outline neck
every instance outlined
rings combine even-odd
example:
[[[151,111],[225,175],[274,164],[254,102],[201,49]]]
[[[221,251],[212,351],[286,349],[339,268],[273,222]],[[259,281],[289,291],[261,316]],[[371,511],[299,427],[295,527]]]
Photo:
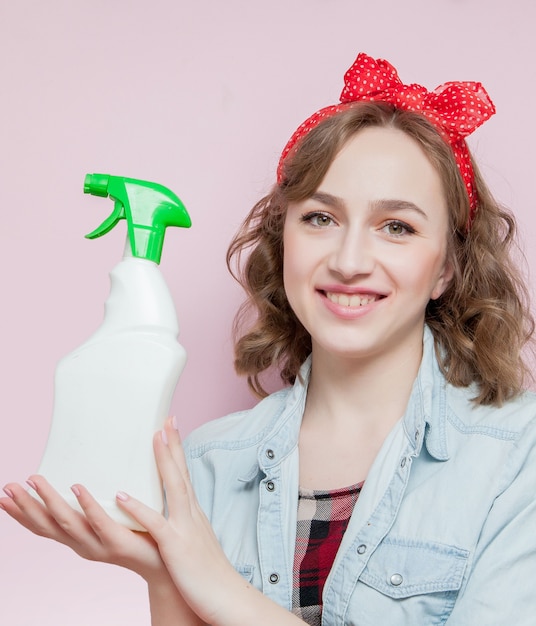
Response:
[[[332,429],[340,425],[343,429],[354,428],[363,433],[386,434],[404,413],[406,408],[422,357],[422,341],[417,341],[400,347],[385,354],[366,358],[346,358],[326,353],[319,346],[313,346],[311,376],[304,419],[311,425],[319,419]]]
[[[308,389],[307,400],[300,432],[300,483],[302,487],[313,489],[334,489],[354,484],[366,478],[370,468],[388,434],[405,411],[422,356],[422,337],[386,354],[367,358],[345,358],[328,353],[313,344],[311,376]]]

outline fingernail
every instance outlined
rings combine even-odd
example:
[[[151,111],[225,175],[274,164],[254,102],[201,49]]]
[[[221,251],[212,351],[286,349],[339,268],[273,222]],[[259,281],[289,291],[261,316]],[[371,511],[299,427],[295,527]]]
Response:
[[[12,499],[14,498],[14,494],[13,493],[9,488],[5,487],[4,486],[3,490],[6,495],[10,498]]]
[[[175,415],[174,417],[173,415],[172,420],[172,425],[174,429],[178,431],[179,430],[178,421]]]
[[[4,510],[5,511],[6,511],[5,507],[0,501],[0,509]]]
[[[116,495],[117,499],[122,501],[126,501],[130,498],[129,497],[125,492],[119,491]]]
[[[30,479],[29,478],[26,482],[32,489],[37,490],[37,487],[34,481]]]
[[[164,429],[163,431],[162,429],[161,434],[162,440],[164,443],[164,444],[168,445],[168,440],[167,435]]]
[[[81,493],[79,488],[77,485],[73,485],[72,487],[71,485],[71,489],[74,494],[77,498],[80,497]]]

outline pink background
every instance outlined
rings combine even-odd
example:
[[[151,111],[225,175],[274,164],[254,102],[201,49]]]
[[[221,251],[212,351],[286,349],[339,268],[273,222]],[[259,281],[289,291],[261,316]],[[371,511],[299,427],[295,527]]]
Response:
[[[195,0],[92,0],[4,1],[0,3],[0,56],[2,87],[0,126],[0,201],[4,218],[0,232],[3,303],[0,309],[2,397],[0,417],[0,485],[25,478],[36,469],[46,441],[52,409],[53,374],[57,360],[82,342],[100,323],[109,285],[107,275],[123,250],[124,225],[94,243],[82,238],[109,214],[112,204],[82,195],[84,173],[96,171],[154,180],[173,188],[186,204],[195,225],[190,231],[170,231],[161,266],[174,295],[189,360],[172,407],[187,433],[199,423],[253,403],[245,385],[233,375],[230,325],[241,294],[225,270],[224,256],[227,244],[248,209],[271,185],[279,152],[295,127],[317,108],[337,101],[344,72],[360,50],[393,61],[405,82],[418,82],[430,88],[451,79],[483,81],[496,104],[499,113],[469,140],[496,195],[517,213],[530,267],[535,268],[534,178],[536,134],[534,120],[536,42],[533,31],[536,15],[533,0],[385,0],[381,2],[352,0]],[[11,626],[74,624],[81,626],[140,626],[150,623],[144,584],[128,571],[81,560],[62,547],[30,535],[2,514],[0,518],[0,621]]]

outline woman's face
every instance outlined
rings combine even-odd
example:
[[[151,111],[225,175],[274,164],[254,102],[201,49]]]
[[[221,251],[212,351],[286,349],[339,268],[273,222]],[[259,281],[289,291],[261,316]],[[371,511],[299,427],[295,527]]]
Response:
[[[446,261],[448,214],[440,177],[418,144],[401,130],[373,127],[362,130],[349,141],[334,160],[318,189],[312,198],[289,205],[284,228],[284,286],[291,307],[312,338],[313,354],[322,351],[346,357],[369,358],[388,352],[402,352],[421,348],[425,309],[430,298],[438,298],[447,286],[452,274]]]

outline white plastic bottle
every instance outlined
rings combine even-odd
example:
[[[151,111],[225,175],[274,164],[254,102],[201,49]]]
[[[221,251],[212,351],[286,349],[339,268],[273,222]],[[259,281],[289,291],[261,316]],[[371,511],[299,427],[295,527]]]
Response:
[[[86,176],[84,192],[115,199],[115,213],[88,237],[93,238],[105,234],[121,219],[127,219],[129,235],[124,258],[111,272],[111,291],[106,303],[103,323],[87,341],[60,361],[56,370],[54,408],[51,429],[39,471],[75,508],[79,508],[70,488],[75,483],[84,484],[115,521],[137,530],[142,529],[115,504],[116,491],[124,490],[158,511],[163,512],[163,494],[152,448],[153,433],[161,427],[168,414],[173,394],[186,360],[185,349],[176,341],[179,330],[174,304],[158,265],[166,226],[190,226],[190,218],[180,200],[166,187],[138,180],[94,174]]]

